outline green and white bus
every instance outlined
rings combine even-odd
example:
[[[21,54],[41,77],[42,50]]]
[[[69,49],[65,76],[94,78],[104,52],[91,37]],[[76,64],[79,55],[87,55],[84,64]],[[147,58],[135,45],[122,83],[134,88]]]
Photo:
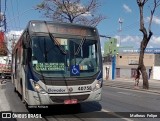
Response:
[[[38,105],[44,105],[67,104],[78,104],[82,102],[91,101],[98,101],[101,99],[102,83],[103,83],[102,76],[102,59],[100,42],[99,35],[96,28],[92,27],[85,26],[73,24],[63,23],[58,23],[46,21],[38,21],[34,20],[29,22],[26,28],[19,39],[14,48],[12,54],[12,82],[15,86],[15,90],[19,92],[22,96],[23,101],[24,101],[29,105],[35,106]]]

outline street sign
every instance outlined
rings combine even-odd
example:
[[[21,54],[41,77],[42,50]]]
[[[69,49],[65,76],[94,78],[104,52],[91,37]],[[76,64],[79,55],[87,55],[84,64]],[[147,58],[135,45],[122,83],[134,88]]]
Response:
[[[71,65],[71,71],[70,72],[71,76],[80,76],[80,70],[79,65]]]

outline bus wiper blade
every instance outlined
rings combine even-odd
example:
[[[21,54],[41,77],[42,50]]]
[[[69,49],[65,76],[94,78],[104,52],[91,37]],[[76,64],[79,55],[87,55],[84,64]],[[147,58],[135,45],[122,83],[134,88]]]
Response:
[[[60,45],[60,44],[56,39],[50,32],[49,34],[52,39],[56,44],[58,46],[62,53],[66,55],[67,53]]]
[[[76,53],[75,51],[74,55],[78,55],[78,53],[79,53],[82,46],[84,44],[85,38],[82,38],[82,40],[78,47]]]

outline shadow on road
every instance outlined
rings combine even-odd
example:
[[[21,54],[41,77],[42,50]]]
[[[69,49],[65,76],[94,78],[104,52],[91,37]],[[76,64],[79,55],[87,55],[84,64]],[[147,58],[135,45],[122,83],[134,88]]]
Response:
[[[59,105],[45,106],[48,108],[28,108],[29,113],[36,114],[34,113],[39,114],[40,114],[44,117],[45,116],[63,115],[72,115],[82,113],[87,113],[99,111],[102,109],[101,105],[97,102],[88,102],[79,104],[71,105]]]
[[[14,88],[11,82],[9,82],[11,81],[7,82],[5,87],[4,94],[7,100],[6,102],[9,106],[11,110],[11,111],[19,113],[27,113],[36,114],[40,114],[44,117],[50,117],[57,116],[72,117],[74,115],[78,116],[82,114],[90,114],[89,115],[89,116],[87,115],[88,118],[93,115],[92,113],[101,111],[102,107],[100,103],[96,102],[85,102],[80,104],[70,105],[58,105],[46,106],[42,106],[35,108],[27,108],[26,110],[25,103],[24,105],[21,101],[21,96],[17,93],[14,92]],[[44,107],[46,108],[43,108]]]

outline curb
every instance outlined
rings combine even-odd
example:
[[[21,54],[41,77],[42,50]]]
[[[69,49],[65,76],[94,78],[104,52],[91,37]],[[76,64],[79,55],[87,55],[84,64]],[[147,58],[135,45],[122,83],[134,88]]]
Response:
[[[109,85],[105,84],[105,86],[113,87],[120,88],[128,89],[132,90],[136,90],[146,92],[144,91],[148,92],[160,94],[160,91],[156,90],[150,90],[139,88],[137,88],[137,89],[133,87],[133,88],[130,86],[126,87],[121,85]]]

